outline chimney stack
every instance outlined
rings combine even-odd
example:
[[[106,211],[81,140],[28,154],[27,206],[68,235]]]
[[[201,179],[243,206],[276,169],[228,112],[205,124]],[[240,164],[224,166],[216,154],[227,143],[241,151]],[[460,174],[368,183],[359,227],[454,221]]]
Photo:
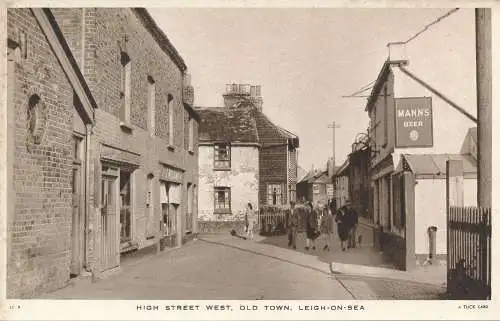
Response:
[[[233,108],[237,107],[237,104],[241,102],[249,102],[253,104],[259,111],[262,111],[262,107],[263,101],[261,95],[261,85],[238,84],[232,83],[234,84],[226,84],[226,91],[223,95],[224,101],[224,106],[227,108]]]

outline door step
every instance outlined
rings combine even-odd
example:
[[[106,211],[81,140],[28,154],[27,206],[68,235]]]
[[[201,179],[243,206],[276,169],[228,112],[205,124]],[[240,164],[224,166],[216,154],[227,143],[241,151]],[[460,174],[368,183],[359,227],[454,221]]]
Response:
[[[68,285],[71,286],[78,286],[84,284],[89,284],[92,282],[93,278],[92,273],[87,271],[84,271],[79,275],[70,279],[68,282]]]

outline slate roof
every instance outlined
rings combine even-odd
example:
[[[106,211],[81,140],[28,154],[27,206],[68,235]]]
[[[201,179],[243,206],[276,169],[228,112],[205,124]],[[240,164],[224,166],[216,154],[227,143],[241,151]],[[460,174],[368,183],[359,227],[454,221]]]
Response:
[[[199,115],[201,120],[199,126],[199,140],[202,142],[213,142],[217,141],[222,142],[235,142],[258,143],[259,141],[256,123],[249,108],[243,108],[231,109],[222,107],[202,108],[198,107],[194,109]]]
[[[464,174],[470,174],[477,173],[477,163],[470,155],[450,154],[424,154],[420,155],[416,154],[404,154],[403,158],[409,166],[412,172],[417,175],[446,175],[446,160],[463,160],[463,168]]]

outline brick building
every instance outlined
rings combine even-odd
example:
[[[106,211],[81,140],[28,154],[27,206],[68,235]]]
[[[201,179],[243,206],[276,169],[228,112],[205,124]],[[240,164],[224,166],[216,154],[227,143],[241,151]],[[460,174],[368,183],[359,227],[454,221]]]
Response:
[[[207,206],[199,211],[203,213],[203,220],[229,221],[238,219],[242,214],[245,205],[250,202],[255,205],[270,205],[287,206],[291,200],[296,200],[297,164],[297,149],[300,143],[297,136],[271,122],[262,111],[263,101],[260,92],[260,86],[253,86],[242,84],[230,84],[223,95],[225,107],[197,108],[201,116],[200,133],[200,156],[199,160],[200,176],[200,195],[199,202]],[[214,200],[220,194],[222,200],[223,191],[215,187],[224,187],[227,194],[231,199],[230,211],[225,210],[226,214],[221,214],[217,204]],[[220,184],[229,184],[229,179],[233,182],[231,186],[220,186]],[[221,164],[225,168],[215,168]]]
[[[8,245],[8,297],[30,297],[62,287],[72,278],[94,276],[118,269],[122,253],[153,246],[162,240],[171,245],[180,245],[196,232],[198,169],[197,129],[199,117],[192,108],[193,96],[185,63],[173,46],[144,9],[104,8],[67,8],[63,9],[8,9],[9,83],[8,181],[14,188],[9,190]]]

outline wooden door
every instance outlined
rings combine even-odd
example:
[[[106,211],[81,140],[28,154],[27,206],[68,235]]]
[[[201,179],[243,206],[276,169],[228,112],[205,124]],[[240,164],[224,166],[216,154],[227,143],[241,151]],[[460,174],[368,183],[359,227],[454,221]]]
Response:
[[[116,182],[118,177],[110,175],[103,175],[101,182],[101,235],[100,250],[101,266],[104,271],[115,267],[119,265],[119,255],[118,232],[117,224],[118,218],[117,211],[118,213],[117,200],[118,196]]]
[[[76,277],[82,273],[85,249],[84,229],[84,208],[85,204],[83,197],[82,156],[81,147],[83,139],[78,136],[73,136],[74,148],[74,155],[72,175],[72,206],[71,241],[71,254],[70,277]]]

